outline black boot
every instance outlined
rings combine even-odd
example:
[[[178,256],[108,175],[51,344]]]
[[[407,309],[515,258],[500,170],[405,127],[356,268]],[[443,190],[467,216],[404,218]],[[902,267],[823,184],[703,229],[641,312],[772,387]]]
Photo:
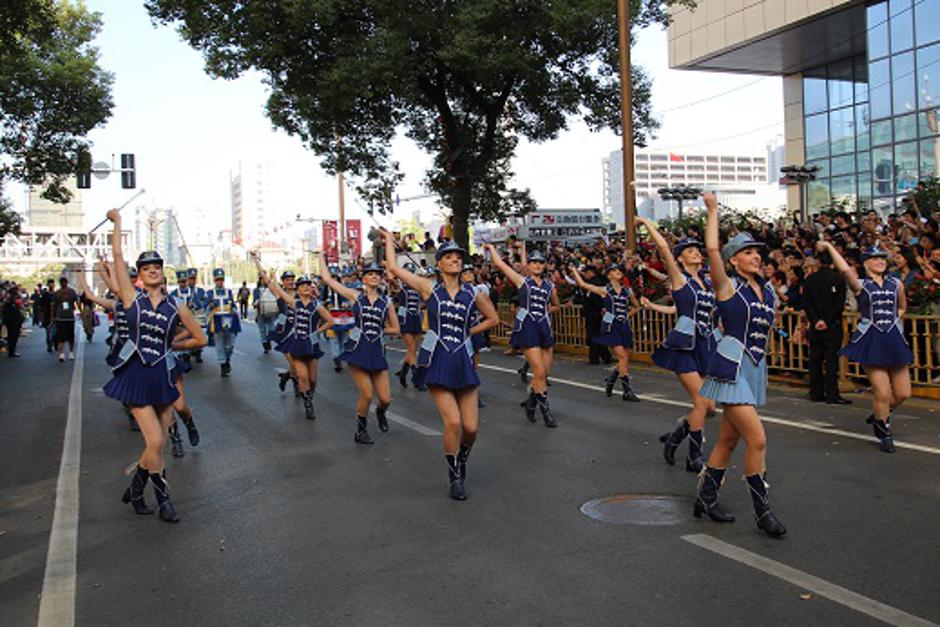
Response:
[[[188,438],[191,446],[197,446],[200,441],[200,437],[192,415],[187,418],[187,417],[180,416],[187,430]]]
[[[528,374],[530,366],[527,361],[516,371],[520,376],[522,383],[528,383]]]
[[[202,352],[201,350],[195,352],[195,362],[200,364],[203,363]]]
[[[685,438],[689,433],[689,423],[685,418],[681,418],[678,422],[677,427],[671,432],[664,434],[659,437],[659,441],[664,443],[664,457],[669,465],[675,465],[675,452]]]
[[[341,361],[337,358],[333,358],[334,371],[338,373],[343,371],[343,369]]]
[[[357,431],[354,438],[356,443],[370,445],[375,444],[368,431],[367,424],[367,418],[362,416],[357,416],[358,424]]]
[[[377,405],[376,409],[376,413],[377,421],[379,428],[383,433],[387,433],[389,430],[389,426],[388,419],[386,414],[388,406]]]
[[[725,511],[718,502],[719,492],[725,473],[725,469],[710,468],[706,465],[699,477],[699,490],[693,511],[694,517],[699,518],[704,514],[716,522],[734,522],[735,518],[730,512]]]
[[[880,450],[886,453],[895,453],[896,449],[894,444],[889,422],[890,416],[884,421],[875,419],[874,415],[870,415],[866,421],[867,423],[872,425],[875,437],[879,439],[879,446]]]
[[[183,444],[182,443],[182,438],[179,433],[178,429],[178,425],[176,421],[170,426],[168,434],[171,442],[171,448],[173,457],[180,458],[184,456]]]
[[[313,390],[308,390],[303,396],[303,402],[305,410],[305,418],[309,420],[315,420],[316,418],[313,402]]]
[[[131,503],[137,515],[147,515],[155,512],[147,504],[144,497],[144,491],[148,478],[148,471],[137,466],[130,485],[125,491],[122,497],[122,502],[126,504]]]
[[[705,459],[703,454],[704,436],[704,430],[694,431],[689,430],[689,449],[686,461],[686,470],[697,474],[701,472],[705,465]]]
[[[750,491],[755,511],[755,518],[759,529],[761,529],[771,537],[778,537],[782,536],[786,533],[786,529],[771,511],[769,504],[768,489],[768,485],[760,474],[754,474],[745,478]]]
[[[168,485],[165,479],[165,474],[157,473],[150,473],[150,479],[154,487],[154,491],[157,501],[160,519],[166,522],[170,522],[174,523],[179,522],[179,518],[175,509],[170,499]]]
[[[226,368],[226,364],[224,363],[220,365],[220,377],[224,378],[228,376],[228,372]]]
[[[269,354],[270,352],[271,346],[270,342],[263,342],[263,348],[264,354]]]
[[[636,395],[632,389],[630,376],[628,375],[620,377],[620,380],[623,392],[622,397],[623,401],[636,402],[640,402],[641,399]]]
[[[286,388],[287,382],[291,379],[289,371],[286,371],[278,373],[278,385],[279,389],[283,392]]]
[[[535,392],[530,389],[528,397],[520,404],[524,409],[526,417],[530,422],[535,423],[536,421],[536,405]]]
[[[461,480],[465,482],[467,477],[467,461],[469,457],[471,449],[468,445],[461,445],[459,451],[457,458],[457,464],[458,470]]]
[[[536,401],[546,427],[551,428],[557,428],[558,425],[556,420],[552,416],[547,395],[547,393],[543,394],[536,394],[535,397]]]
[[[412,365],[404,361],[400,369],[395,375],[398,376],[400,384],[403,388],[407,388],[407,375]]]
[[[462,501],[467,499],[464,485],[464,481],[460,474],[457,460],[454,455],[445,455],[445,458],[448,470],[448,475],[450,487],[450,498]]]
[[[224,365],[225,367],[226,373],[228,376],[231,372],[231,367],[230,358],[227,358]]]
[[[608,376],[605,380],[605,393],[608,398],[612,396],[612,393],[618,377],[618,372],[616,368],[610,372]]]

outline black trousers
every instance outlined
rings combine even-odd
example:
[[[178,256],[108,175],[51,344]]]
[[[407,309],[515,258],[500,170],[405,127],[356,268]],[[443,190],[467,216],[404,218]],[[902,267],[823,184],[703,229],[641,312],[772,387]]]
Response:
[[[810,398],[831,401],[839,397],[838,383],[839,363],[838,351],[842,347],[843,331],[841,323],[836,323],[825,331],[819,331],[810,326],[808,336],[810,349],[809,354]]]
[[[592,338],[599,334],[601,325],[602,318],[599,314],[596,316],[585,316],[585,320],[586,336],[585,341],[589,348],[589,360],[591,364],[598,364],[602,361],[609,364],[612,360],[611,354],[608,346],[593,342]]]
[[[8,355],[11,355],[15,353],[21,332],[21,328],[20,324],[15,326],[7,326],[7,345]]]

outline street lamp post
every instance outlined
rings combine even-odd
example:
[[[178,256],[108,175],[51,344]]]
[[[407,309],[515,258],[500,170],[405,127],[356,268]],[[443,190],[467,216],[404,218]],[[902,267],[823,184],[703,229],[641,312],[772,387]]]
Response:
[[[816,174],[819,170],[819,166],[792,165],[781,167],[781,172],[785,175],[784,180],[786,184],[793,184],[795,183],[799,185],[800,206],[800,219],[801,223],[805,223],[807,219],[808,187],[808,183],[816,179]]]
[[[629,25],[630,20],[628,0],[618,0],[618,22],[620,63],[622,143],[623,168],[622,166],[625,221],[626,246],[629,251],[634,250],[636,245],[635,220],[636,209],[633,183],[634,175],[634,158],[633,135],[631,67],[630,56]]]
[[[701,188],[693,187],[680,184],[674,187],[666,187],[660,188],[657,192],[664,201],[676,200],[678,203],[678,220],[681,221],[683,217],[683,200],[694,200],[698,198],[702,192]]]

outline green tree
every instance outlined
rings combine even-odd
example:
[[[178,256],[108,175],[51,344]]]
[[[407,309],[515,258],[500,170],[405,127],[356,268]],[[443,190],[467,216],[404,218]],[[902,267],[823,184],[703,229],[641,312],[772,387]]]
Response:
[[[65,203],[71,196],[62,184],[65,178],[76,171],[79,153],[87,149],[86,134],[110,116],[112,105],[110,90],[113,77],[98,66],[98,51],[91,43],[101,28],[100,15],[89,11],[81,3],[75,4],[67,0],[14,0],[0,3],[0,182],[14,180],[33,185],[46,184],[43,197]]]
[[[466,244],[469,217],[498,220],[510,212],[531,210],[535,205],[528,191],[512,187],[511,160],[520,137],[537,142],[556,138],[575,117],[583,118],[592,129],[620,127],[616,2],[612,0],[271,0],[261,3],[238,0],[147,0],[146,5],[154,21],[176,25],[184,39],[203,53],[210,75],[232,79],[251,69],[262,72],[270,92],[266,110],[274,125],[300,137],[330,172],[347,171],[357,178],[359,192],[370,201],[388,205],[401,174],[389,153],[390,142],[399,129],[435,158],[425,182],[452,209],[455,240]],[[632,68],[634,142],[642,147],[658,126],[650,108],[651,79],[640,67]],[[669,4],[694,5],[694,0],[630,0],[633,29],[666,22]]]

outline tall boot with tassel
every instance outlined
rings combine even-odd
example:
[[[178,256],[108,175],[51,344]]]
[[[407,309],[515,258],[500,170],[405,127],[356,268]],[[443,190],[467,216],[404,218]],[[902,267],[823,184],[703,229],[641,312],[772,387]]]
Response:
[[[693,431],[689,429],[689,448],[686,460],[686,470],[690,472],[700,473],[705,465],[705,460],[703,452],[704,440],[704,430]]]
[[[537,394],[535,396],[536,402],[541,413],[543,421],[548,428],[557,428],[558,424],[551,413],[547,393]]]
[[[445,459],[448,470],[448,476],[450,488],[450,497],[455,500],[466,500],[466,495],[463,478],[461,476],[456,455],[446,454]]]
[[[170,499],[168,484],[165,479],[165,469],[163,473],[150,473],[150,479],[153,484],[159,512],[159,518],[165,522],[176,523],[180,520],[174,507]]]
[[[354,439],[356,443],[367,445],[375,444],[368,431],[367,418],[363,416],[357,416],[358,424],[356,433]]]
[[[122,502],[126,504],[131,504],[137,515],[146,515],[154,513],[154,510],[149,507],[146,502],[144,496],[144,491],[148,480],[149,474],[147,470],[137,466],[130,485],[125,491],[122,497]]]
[[[641,400],[632,389],[631,384],[631,379],[629,375],[621,376],[620,378],[623,393],[621,398],[625,401],[634,402],[641,402]]]
[[[893,437],[890,426],[890,416],[885,420],[877,420],[872,413],[865,422],[872,425],[875,437],[879,439],[879,446],[880,450],[886,453],[893,453],[897,451],[893,441]]]
[[[536,395],[534,391],[530,389],[528,397],[520,404],[524,409],[526,417],[530,422],[535,423],[536,421],[536,405],[537,407]]]
[[[411,368],[411,364],[407,362],[403,362],[400,369],[396,374],[399,380],[400,384],[403,388],[407,388],[407,377],[409,372]]]
[[[605,393],[608,398],[612,397],[613,390],[619,375],[617,368],[613,368],[605,380]]]
[[[734,522],[735,518],[731,513],[724,510],[718,502],[720,488],[723,482],[726,469],[712,468],[706,465],[699,476],[699,491],[694,505],[693,514],[695,518],[699,518],[705,513],[712,521],[727,523]]]
[[[307,390],[303,395],[303,402],[305,410],[305,418],[309,420],[315,420],[316,416],[313,403],[313,390]]]
[[[675,452],[689,433],[689,423],[685,417],[679,419],[677,426],[674,430],[659,437],[659,441],[664,443],[664,458],[670,466],[675,464]]]
[[[765,477],[759,474],[755,474],[745,477],[751,495],[755,511],[756,526],[772,537],[780,537],[786,533],[786,529],[770,509],[768,491],[769,485],[765,482]]]

